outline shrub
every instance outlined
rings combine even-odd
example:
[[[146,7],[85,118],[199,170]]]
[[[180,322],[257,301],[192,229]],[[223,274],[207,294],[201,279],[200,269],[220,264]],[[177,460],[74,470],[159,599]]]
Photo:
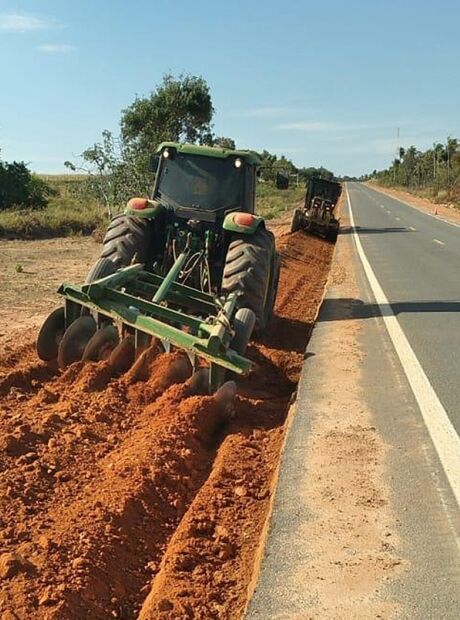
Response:
[[[53,190],[39,177],[31,173],[23,162],[15,162],[9,163],[0,160],[0,210],[10,209],[16,207],[34,209],[42,209],[47,205],[49,196],[53,194]]]

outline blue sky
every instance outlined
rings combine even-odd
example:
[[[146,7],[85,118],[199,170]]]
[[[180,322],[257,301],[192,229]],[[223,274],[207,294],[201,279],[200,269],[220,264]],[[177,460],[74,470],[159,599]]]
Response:
[[[330,0],[326,2],[227,0],[164,1],[127,0],[0,0],[0,146],[2,158],[26,160],[36,172],[63,172],[63,163],[97,140],[103,128],[117,131],[121,110],[132,102],[136,94],[148,94],[167,72],[201,75],[209,82],[215,108],[215,133],[233,137],[241,148],[265,149],[290,157],[298,165],[323,165],[341,174],[358,174],[388,165],[396,149],[396,130],[400,127],[400,145],[426,147],[450,134],[460,137],[459,23],[460,5],[459,1]]]

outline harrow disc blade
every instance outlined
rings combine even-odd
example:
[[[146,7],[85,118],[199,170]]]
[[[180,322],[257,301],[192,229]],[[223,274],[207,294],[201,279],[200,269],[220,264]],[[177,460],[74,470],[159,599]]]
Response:
[[[135,358],[135,339],[134,335],[128,335],[120,341],[118,345],[113,350],[110,355],[109,361],[116,371],[122,374],[130,369],[134,362]]]
[[[109,324],[96,331],[87,344],[84,350],[82,357],[83,361],[100,361],[108,358],[119,342],[119,337],[117,329],[113,325]]]
[[[204,395],[209,393],[209,368],[201,368],[194,372],[188,381],[188,384],[192,393],[195,394]]]
[[[53,311],[47,318],[43,324],[38,335],[36,346],[39,358],[44,361],[52,361],[57,358],[59,345],[65,331],[65,315],[64,308],[62,307]]]
[[[97,328],[96,323],[92,316],[81,316],[73,322],[65,332],[59,345],[58,354],[58,363],[61,368],[65,368],[74,362],[81,360],[86,346],[96,331]]]

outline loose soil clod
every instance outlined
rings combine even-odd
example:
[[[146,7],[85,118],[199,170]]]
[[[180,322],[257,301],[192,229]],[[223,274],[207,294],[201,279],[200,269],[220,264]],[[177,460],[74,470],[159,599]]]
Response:
[[[87,364],[75,363],[62,374],[37,362],[28,343],[19,355],[13,349],[0,360],[0,472],[0,549],[11,558],[22,558],[29,570],[19,570],[6,579],[0,579],[0,613],[21,619],[126,618],[238,618],[243,610],[268,509],[289,400],[299,378],[305,347],[322,297],[334,248],[325,241],[300,234],[277,237],[282,256],[281,282],[274,323],[266,339],[250,345],[249,355],[258,364],[251,376],[238,382],[238,395],[230,381],[213,397],[199,395],[200,375],[191,378],[192,369],[187,357],[181,353],[163,354],[153,349],[146,352],[126,374],[111,360]]]

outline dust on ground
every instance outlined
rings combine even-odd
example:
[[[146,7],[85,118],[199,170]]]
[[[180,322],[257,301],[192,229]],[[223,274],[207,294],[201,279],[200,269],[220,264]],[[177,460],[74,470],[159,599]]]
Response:
[[[81,282],[99,253],[100,248],[91,237],[75,237],[33,241],[0,240],[0,312],[2,319],[0,327],[0,345],[7,343],[14,343],[23,336],[22,331],[27,328],[39,326],[48,313],[60,303],[55,291],[63,281],[74,282]]]

